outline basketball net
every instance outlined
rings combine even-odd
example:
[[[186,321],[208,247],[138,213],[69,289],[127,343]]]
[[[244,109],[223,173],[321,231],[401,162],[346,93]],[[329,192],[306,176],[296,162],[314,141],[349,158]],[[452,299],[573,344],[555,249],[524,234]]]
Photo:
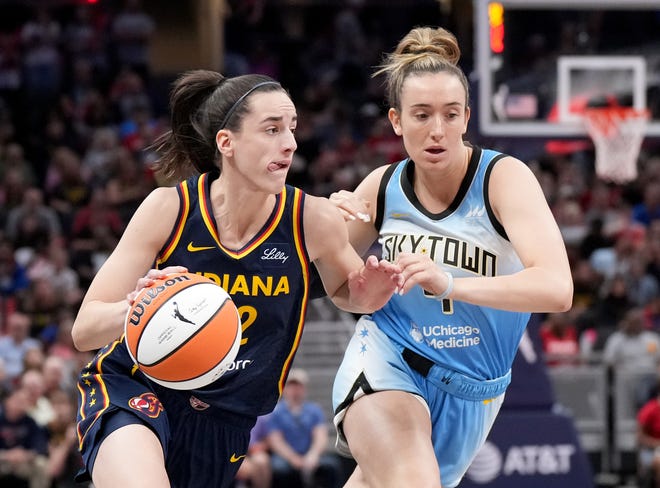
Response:
[[[583,120],[589,134],[594,143],[596,159],[595,164],[595,169],[597,176],[604,180],[619,184],[624,184],[637,179],[637,161],[645,134],[650,113],[648,109],[640,110],[629,107],[613,106],[590,108],[585,109]]]

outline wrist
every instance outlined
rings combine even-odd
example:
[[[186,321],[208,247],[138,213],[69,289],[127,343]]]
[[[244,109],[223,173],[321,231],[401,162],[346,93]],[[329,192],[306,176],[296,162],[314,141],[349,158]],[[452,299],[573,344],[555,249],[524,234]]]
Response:
[[[444,272],[447,277],[447,286],[445,290],[441,293],[434,296],[435,300],[442,300],[446,298],[452,293],[454,285],[454,278],[452,274],[446,271],[444,271]]]

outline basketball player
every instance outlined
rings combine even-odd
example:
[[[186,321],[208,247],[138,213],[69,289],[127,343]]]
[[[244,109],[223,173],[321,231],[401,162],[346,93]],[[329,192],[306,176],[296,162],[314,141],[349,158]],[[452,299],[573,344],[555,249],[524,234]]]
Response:
[[[76,347],[82,350],[102,349],[80,374],[78,432],[85,468],[79,479],[91,478],[95,487],[226,487],[231,483],[248,448],[250,431],[258,416],[271,412],[280,395],[301,337],[309,293],[310,267],[315,264],[327,293],[338,306],[350,311],[370,312],[384,305],[401,282],[397,266],[370,256],[365,264],[351,246],[341,213],[326,199],[309,196],[284,183],[297,145],[294,136],[297,121],[295,105],[280,84],[267,76],[251,75],[228,78],[214,72],[200,70],[182,74],[173,87],[170,101],[172,130],[162,143],[161,170],[167,175],[195,174],[174,187],[157,188],[145,199],[129,223],[117,247],[96,275],[83,301],[72,331]],[[124,318],[138,291],[167,273],[187,270],[213,278],[229,292],[243,318],[242,345],[232,368],[211,385],[194,391],[171,390],[149,382],[130,361],[122,336]]]
[[[531,312],[567,311],[572,301],[571,272],[562,238],[536,178],[524,163],[510,156],[464,143],[463,139],[470,116],[468,82],[457,64],[461,52],[454,36],[447,30],[421,27],[410,30],[377,72],[385,74],[389,109],[388,116],[395,133],[402,137],[408,159],[372,171],[353,193],[341,191],[330,198],[344,212],[352,242],[360,254],[379,238],[384,258],[400,266],[405,280],[401,289],[381,310],[360,319],[336,377],[333,393],[339,449],[353,456],[358,464],[346,487],[456,487],[487,435],[500,408],[510,377],[510,367]],[[355,218],[360,212],[370,215],[370,223]]]

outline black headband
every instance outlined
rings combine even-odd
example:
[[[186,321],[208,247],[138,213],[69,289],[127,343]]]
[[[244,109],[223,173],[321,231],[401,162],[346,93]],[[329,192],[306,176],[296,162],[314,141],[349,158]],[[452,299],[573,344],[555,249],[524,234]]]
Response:
[[[219,128],[219,130],[224,129],[227,123],[234,112],[241,103],[254,91],[260,87],[271,84],[280,86],[280,83],[273,81],[265,81],[256,84],[240,97],[231,107],[228,111]]]

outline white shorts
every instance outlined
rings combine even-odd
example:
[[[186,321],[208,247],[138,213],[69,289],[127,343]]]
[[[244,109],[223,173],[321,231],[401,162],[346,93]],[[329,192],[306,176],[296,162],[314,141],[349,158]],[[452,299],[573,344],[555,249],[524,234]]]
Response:
[[[342,430],[342,422],[346,411],[350,404],[364,395],[378,391],[391,390],[405,391],[418,396],[428,408],[432,424],[432,439],[442,478],[443,487],[452,488],[458,485],[479,449],[483,445],[504,400],[504,391],[510,380],[510,374],[501,378],[481,382],[435,365],[424,375],[412,368],[402,355],[403,347],[392,342],[368,316],[359,320],[335,379],[333,390],[334,423],[337,429],[337,449],[343,455],[350,456],[350,451]]]

